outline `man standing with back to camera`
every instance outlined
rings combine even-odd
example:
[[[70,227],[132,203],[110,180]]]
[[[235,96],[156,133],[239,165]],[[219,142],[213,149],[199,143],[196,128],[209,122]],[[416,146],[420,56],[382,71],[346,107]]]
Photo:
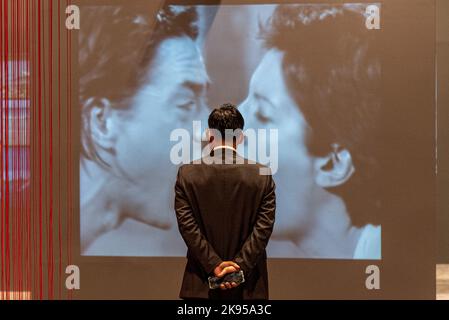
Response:
[[[213,110],[208,119],[208,134],[211,150],[210,155],[202,158],[200,162],[183,165],[179,169],[175,189],[175,209],[180,232],[188,248],[187,261],[180,293],[180,299],[268,299],[268,284],[266,247],[272,232],[275,218],[275,184],[266,167],[256,163],[251,163],[237,154],[236,148],[243,140],[244,119],[236,107],[230,104],[224,104],[220,108]],[[218,289],[209,289],[208,277],[212,276],[221,277],[242,270],[245,281],[240,284],[233,282],[223,282]]]

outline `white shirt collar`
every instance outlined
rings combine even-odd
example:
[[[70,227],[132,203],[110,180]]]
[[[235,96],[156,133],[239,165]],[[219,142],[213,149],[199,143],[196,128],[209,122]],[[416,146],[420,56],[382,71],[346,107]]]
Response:
[[[230,146],[226,145],[219,145],[221,146],[217,146],[213,148],[214,152],[216,149],[229,149],[234,151],[236,152],[238,151],[234,148]]]

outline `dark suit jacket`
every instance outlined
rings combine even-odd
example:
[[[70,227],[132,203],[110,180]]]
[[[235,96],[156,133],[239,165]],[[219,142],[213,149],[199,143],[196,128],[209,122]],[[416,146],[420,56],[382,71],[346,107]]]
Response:
[[[180,298],[219,298],[268,299],[268,280],[265,249],[272,232],[275,216],[275,185],[271,175],[261,175],[259,169],[265,167],[259,164],[250,164],[230,149],[217,149],[208,157],[203,158],[201,164],[188,164],[180,167],[175,187],[175,208],[180,232],[188,248],[187,261],[180,294]],[[234,260],[244,272],[245,282],[236,288],[227,290],[210,290],[208,286],[208,276],[213,275],[214,268],[220,263],[228,260]],[[232,164],[223,164],[223,156],[228,156]],[[215,164],[204,164],[211,162],[215,160]]]

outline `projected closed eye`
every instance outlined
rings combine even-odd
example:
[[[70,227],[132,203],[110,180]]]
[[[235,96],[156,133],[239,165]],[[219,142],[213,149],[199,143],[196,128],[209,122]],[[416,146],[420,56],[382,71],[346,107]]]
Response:
[[[183,83],[182,88],[179,92],[176,101],[176,106],[180,109],[187,112],[198,111],[205,102],[205,96],[207,89],[207,85],[198,83],[191,82],[187,81],[187,82]]]
[[[191,111],[195,109],[196,108],[196,104],[195,101],[191,100],[186,102],[178,104],[177,107],[185,111]]]
[[[255,96],[255,115],[256,117],[260,122],[265,124],[273,121],[274,113],[275,109],[272,103],[265,97],[261,95],[256,93]]]
[[[267,123],[271,121],[271,119],[269,117],[264,114],[262,110],[257,110],[255,116],[256,114],[256,117],[259,121],[263,123]]]

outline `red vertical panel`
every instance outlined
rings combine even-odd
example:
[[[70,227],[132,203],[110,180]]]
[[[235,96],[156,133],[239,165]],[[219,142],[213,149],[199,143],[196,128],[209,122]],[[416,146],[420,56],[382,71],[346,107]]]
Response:
[[[2,170],[2,173],[0,177],[0,194],[1,202],[0,229],[0,261],[1,265],[0,272],[0,287],[3,291],[5,287],[5,248],[4,237],[5,233],[4,226],[4,217],[5,213],[4,202],[4,196],[3,187],[4,183],[3,174],[3,126],[3,115],[4,103],[6,100],[4,93],[5,81],[5,77],[4,66],[6,62],[4,55],[4,37],[5,33],[4,24],[4,12],[3,4],[0,4],[0,24],[1,28],[0,35],[0,47],[1,51],[0,68],[0,118],[0,166]],[[4,298],[2,293],[2,295],[0,298]]]
[[[73,205],[71,196],[73,189],[71,142],[72,136],[72,100],[71,31],[63,32],[65,15],[64,4],[69,5],[70,0],[64,2],[47,0],[0,0],[0,48],[1,52],[0,81],[0,165],[2,172],[0,179],[0,286],[1,298],[21,298],[21,296],[11,296],[10,292],[31,291],[33,298],[51,299],[64,297],[64,266],[72,263],[72,233]],[[61,156],[67,159],[66,166],[61,166]],[[67,196],[67,203],[61,203],[62,196]],[[62,141],[61,137],[67,137],[67,141]],[[24,73],[26,78],[24,83],[18,83],[23,81]],[[67,291],[67,297],[71,298],[71,294]],[[64,48],[68,53],[62,55]],[[61,77],[64,72],[68,78]],[[67,178],[62,186],[63,177]],[[26,178],[25,173],[32,175]],[[24,145],[29,147],[29,153]]]
[[[60,162],[61,156],[61,145],[60,141],[61,133],[61,89],[61,40],[61,19],[62,18],[58,17],[58,26],[57,30],[58,34],[58,82],[57,80],[58,86],[58,159]],[[59,290],[59,298],[61,298],[62,277],[62,236],[61,213],[61,197],[58,197],[58,238],[59,260],[59,277],[61,284],[58,286]],[[58,177],[58,186],[61,187],[61,166],[59,162],[57,175]],[[61,13],[60,0],[57,4],[57,11],[59,15]]]
[[[9,39],[8,16],[9,14],[8,1],[4,1],[4,19],[5,41],[4,51],[5,71],[5,97],[6,105],[4,112],[5,121],[3,134],[4,138],[4,172],[8,173],[9,168],[8,165],[8,115],[9,87],[9,68],[8,64],[9,58]],[[4,221],[5,239],[5,270],[6,276],[5,283],[6,299],[9,299],[10,279],[10,250],[9,246],[10,244],[9,237],[10,239],[9,224],[9,187],[8,178],[7,175],[5,179],[6,181],[3,196],[5,207],[4,215],[5,219]]]

